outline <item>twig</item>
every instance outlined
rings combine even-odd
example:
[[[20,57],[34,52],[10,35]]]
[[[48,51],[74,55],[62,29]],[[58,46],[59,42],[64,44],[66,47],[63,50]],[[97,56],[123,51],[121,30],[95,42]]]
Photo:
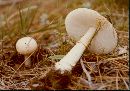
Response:
[[[117,72],[116,81],[116,90],[118,90],[119,89],[118,84],[118,69],[117,71],[116,74]]]
[[[103,90],[103,88],[110,86],[112,85],[104,85],[100,86],[97,90]]]
[[[128,91],[129,89],[129,87],[125,80],[122,76],[119,70],[119,73],[127,89]]]
[[[121,63],[114,60],[115,61],[110,61],[114,64],[117,65],[121,66],[120,65],[128,69],[129,69],[129,67],[125,65],[121,64]]]
[[[99,72],[98,70],[99,74],[99,75],[102,85],[104,85],[102,79],[102,77],[99,66],[98,64],[98,68]],[[99,62],[98,57],[97,55],[97,64]]]
[[[113,72],[115,72],[115,70],[111,68],[110,71],[109,71],[104,75],[107,75]]]
[[[109,79],[112,80],[110,79],[116,80],[117,77],[109,76],[102,76],[102,79]],[[129,78],[127,77],[122,77],[122,78],[118,76],[118,79],[122,79],[123,78],[125,80],[129,80]],[[100,76],[99,76],[97,76],[93,79],[100,78]]]
[[[79,77],[80,81],[80,83],[84,84],[85,85],[89,85],[89,82],[85,79],[81,77]]]
[[[82,59],[80,59],[80,63],[82,67],[82,68],[86,75],[88,79],[88,83],[91,89],[92,89],[92,84],[91,77],[89,73],[86,69],[83,63]]]
[[[110,58],[103,60],[106,61],[106,60],[109,61],[116,60],[128,58],[128,56],[122,56],[122,57]]]

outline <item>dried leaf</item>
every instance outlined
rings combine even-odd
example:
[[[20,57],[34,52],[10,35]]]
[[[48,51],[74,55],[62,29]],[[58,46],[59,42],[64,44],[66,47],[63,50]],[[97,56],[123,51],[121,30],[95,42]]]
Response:
[[[61,59],[66,55],[56,55],[48,57],[53,60],[56,59]]]

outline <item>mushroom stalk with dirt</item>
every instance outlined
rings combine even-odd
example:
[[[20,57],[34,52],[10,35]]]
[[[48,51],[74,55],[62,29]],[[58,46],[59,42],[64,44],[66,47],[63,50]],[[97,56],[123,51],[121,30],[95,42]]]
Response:
[[[117,34],[114,28],[110,22],[104,17],[102,16],[97,12],[93,10],[85,8],[79,8],[74,10],[68,14],[65,20],[65,24],[68,35],[73,39],[77,41],[78,41],[74,47],[68,52],[66,56],[58,62],[55,65],[56,70],[60,70],[62,74],[65,71],[71,71],[72,69],[76,64],[82,55],[86,48],[88,48],[89,51],[96,54],[105,54],[109,53],[114,50],[117,44]]]
[[[70,81],[69,77],[71,73],[72,69],[76,64],[79,60],[83,53],[86,49],[86,48],[91,52],[97,54],[105,54],[109,53],[114,50],[117,45],[117,34],[112,24],[104,17],[97,12],[93,10],[85,8],[79,8],[74,10],[68,14],[65,20],[65,25],[68,35],[77,42],[75,46],[58,62],[56,62],[54,67],[47,75],[46,81],[54,78],[56,74],[56,79],[58,76],[60,80],[61,79],[62,80],[58,82],[55,84],[60,84],[60,85],[64,84],[64,85],[62,85],[66,87],[68,83],[67,82],[66,86],[63,81],[65,79],[69,79],[66,81]],[[52,80],[53,83],[51,84],[55,83],[54,80]],[[50,81],[48,85],[51,83]]]

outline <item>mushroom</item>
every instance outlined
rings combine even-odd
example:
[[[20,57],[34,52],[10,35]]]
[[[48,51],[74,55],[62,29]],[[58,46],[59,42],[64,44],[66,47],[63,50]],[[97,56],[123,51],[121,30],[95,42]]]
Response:
[[[71,71],[73,66],[75,66],[78,61],[82,55],[86,48],[88,48],[89,51],[93,53],[100,54],[105,54],[109,53],[114,50],[117,45],[117,34],[112,24],[104,17],[97,12],[93,10],[85,8],[79,8],[74,10],[68,14],[65,20],[65,24],[68,35],[73,39],[77,41],[78,41],[74,47],[69,51],[67,55],[62,58],[59,62],[56,62],[55,67],[56,70],[60,70],[62,74],[66,71]]]
[[[25,59],[25,64],[24,62],[25,66],[26,67],[30,67],[31,65],[31,61],[30,54],[34,53],[38,46],[36,41],[34,41],[36,40],[31,37],[24,37],[20,39],[19,39],[16,44],[16,49],[18,52],[19,53],[24,55]]]

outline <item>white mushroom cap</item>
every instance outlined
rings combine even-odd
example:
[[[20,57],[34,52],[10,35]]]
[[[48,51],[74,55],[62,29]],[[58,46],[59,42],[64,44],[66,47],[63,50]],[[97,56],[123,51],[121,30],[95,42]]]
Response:
[[[115,48],[117,44],[117,34],[114,28],[110,22],[104,17],[102,16],[97,12],[93,10],[85,8],[79,8],[74,10],[68,14],[65,20],[65,24],[68,35],[73,39],[77,41],[85,34],[90,27],[98,28],[97,27],[97,23],[99,20],[102,24],[102,26],[99,31],[92,40],[91,43],[88,48],[89,51],[97,54],[105,54],[110,52],[115,49]]]
[[[35,40],[31,37],[24,37],[20,39],[19,39],[16,44],[16,50],[21,54],[26,55],[30,54],[36,50],[38,45],[37,44]]]

